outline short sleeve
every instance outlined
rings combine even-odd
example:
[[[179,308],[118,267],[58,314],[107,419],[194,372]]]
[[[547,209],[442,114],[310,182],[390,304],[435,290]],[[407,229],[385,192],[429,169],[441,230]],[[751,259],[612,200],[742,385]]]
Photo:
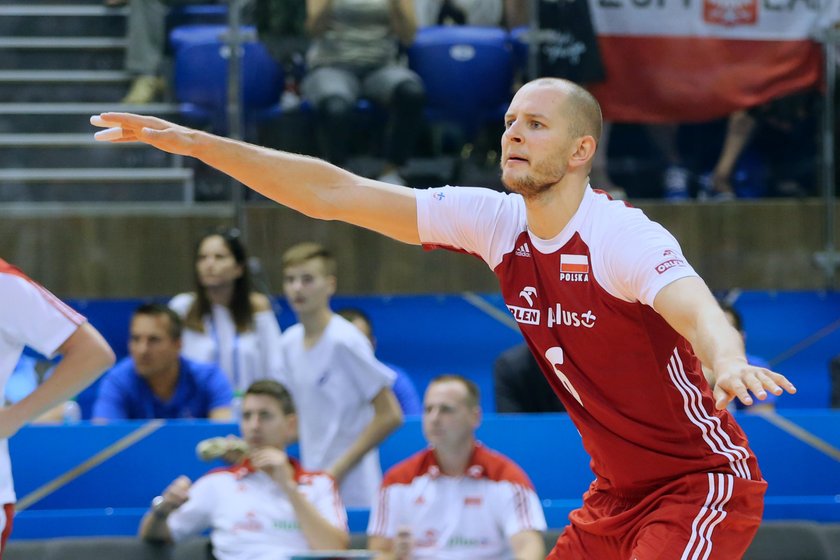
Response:
[[[212,476],[225,476],[220,474],[212,474],[198,479],[190,488],[188,500],[167,518],[167,524],[173,539],[176,543],[187,537],[199,534],[211,527],[213,507],[216,502]]]
[[[345,370],[352,376],[355,384],[366,400],[371,401],[383,388],[392,386],[396,376],[392,370],[380,362],[374,355],[370,344],[360,332],[357,336],[344,338],[343,343],[338,347],[340,354],[339,358],[345,366]]]
[[[346,511],[340,497],[335,481],[329,475],[316,475],[312,481],[312,491],[309,499],[318,511],[329,523],[338,528],[347,531],[348,529]]]
[[[524,203],[519,195],[509,195],[483,188],[465,187],[445,187],[418,191],[416,196],[418,212],[418,228],[421,241],[426,248],[439,247],[469,253],[479,257],[493,270],[502,260],[503,256],[511,250],[517,235],[526,228]]]
[[[0,274],[0,307],[3,311],[0,315],[0,334],[4,334],[14,341],[19,342],[34,349],[45,356],[53,356],[58,349],[77,329],[86,320],[43,287],[25,277],[12,274]]]
[[[546,530],[547,526],[543,511],[538,497],[532,488],[516,483],[509,482],[507,483],[500,483],[496,490],[498,492],[499,506],[496,510],[503,517],[501,521],[505,536],[509,538],[520,532],[533,530],[542,532]]]
[[[367,532],[368,536],[376,536],[391,539],[395,538],[398,528],[403,524],[401,520],[400,497],[400,485],[388,485],[380,488],[378,496],[372,505]]]

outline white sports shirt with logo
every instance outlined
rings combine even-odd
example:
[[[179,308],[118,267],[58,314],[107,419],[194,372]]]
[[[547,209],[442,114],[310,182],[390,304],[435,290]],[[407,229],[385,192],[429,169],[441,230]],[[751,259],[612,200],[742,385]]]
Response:
[[[529,234],[523,197],[477,188],[449,187],[417,192],[418,224],[421,240],[426,248],[439,247],[470,253],[482,258],[497,274],[504,299],[546,377],[580,431],[584,447],[591,456],[596,490],[644,493],[678,477],[697,472],[727,472],[746,479],[761,480],[757,465],[742,431],[728,412],[718,411],[693,348],[651,307],[660,289],[677,280],[696,275],[674,237],[639,211],[587,187],[578,210],[554,239],[544,240]]]
[[[293,507],[284,491],[266,473],[254,470],[245,464],[210,472],[197,480],[190,489],[188,501],[167,518],[167,525],[176,542],[210,529],[214,555],[219,560],[285,560],[297,553],[311,550],[301,530]],[[332,478],[322,473],[311,473],[301,470],[298,464],[292,461],[299,490],[327,521],[339,528],[347,530],[346,514]]]
[[[86,320],[40,285],[30,279],[19,270],[0,259],[0,394],[1,394],[26,345],[46,356],[52,356],[58,349],[77,329]],[[13,503],[16,499],[13,484],[7,440],[0,440],[0,504]]]
[[[523,531],[546,531],[546,523],[540,502],[527,475],[510,459],[477,443],[465,475],[454,477],[442,474],[433,451],[429,449],[420,452],[392,467],[386,474],[379,497],[372,510],[368,528],[368,535],[394,539],[402,526],[411,527],[413,542],[413,558],[436,560],[468,560],[513,558],[509,538]]]
[[[382,389],[393,385],[395,374],[375,358],[371,344],[359,329],[339,315],[334,314],[321,337],[312,348],[305,348],[303,326],[297,323],[281,335],[281,351],[283,362],[280,380],[290,391],[297,409],[301,463],[306,470],[324,470],[330,467],[357,439],[374,417],[372,400]],[[382,477],[378,448],[373,448],[345,475],[339,491],[346,507],[371,507]]]

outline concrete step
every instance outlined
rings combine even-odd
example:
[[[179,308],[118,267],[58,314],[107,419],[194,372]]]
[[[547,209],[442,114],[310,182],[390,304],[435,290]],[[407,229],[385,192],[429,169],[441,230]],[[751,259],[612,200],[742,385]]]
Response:
[[[95,129],[89,123],[89,116],[108,111],[137,113],[158,116],[168,120],[177,119],[177,105],[158,103],[143,105],[133,105],[101,102],[103,103],[0,103],[0,134],[21,133],[49,133],[54,132],[91,134]]]
[[[131,76],[125,71],[108,71],[78,70],[74,71],[54,70],[1,70],[0,75],[0,99],[7,103],[28,102],[73,102],[82,99],[93,102],[107,102],[114,103],[120,100],[127,91]]]
[[[138,143],[108,144],[97,142],[93,139],[93,126],[90,133],[61,134],[57,133],[37,134],[0,134],[0,168],[9,168],[13,167],[35,169],[66,168],[71,166],[89,168],[127,168],[170,167],[180,165],[180,160],[164,152]]]
[[[127,8],[108,8],[101,4],[36,4],[29,3],[25,4],[0,4],[0,37],[43,37],[56,36],[69,37],[102,36],[125,37]]]
[[[124,68],[124,59],[125,39],[114,37],[0,37],[0,70],[51,69],[78,70],[120,70]]]

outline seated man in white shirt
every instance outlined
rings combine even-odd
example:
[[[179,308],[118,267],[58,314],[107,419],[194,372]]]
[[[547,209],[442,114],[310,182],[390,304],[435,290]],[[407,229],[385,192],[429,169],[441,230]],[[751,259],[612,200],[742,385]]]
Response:
[[[141,521],[140,536],[146,540],[176,542],[210,528],[214,556],[219,560],[286,560],[304,551],[346,549],[349,543],[346,515],[333,479],[327,474],[303,471],[298,463],[286,455],[285,448],[295,437],[297,419],[291,397],[283,386],[272,380],[260,380],[250,385],[243,398],[240,428],[248,450],[241,460],[228,468],[211,471],[193,484],[184,476],[178,477],[152,503],[152,508]]]
[[[476,442],[475,431],[480,422],[479,390],[475,383],[458,375],[443,375],[432,380],[425,393],[422,425],[429,447],[394,466],[385,474],[379,497],[372,510],[368,531],[370,549],[382,552],[380,559],[397,560],[429,559],[442,560],[465,560],[514,558],[518,560],[541,560],[546,557],[541,533],[547,528],[539,500],[527,475],[510,459]]]

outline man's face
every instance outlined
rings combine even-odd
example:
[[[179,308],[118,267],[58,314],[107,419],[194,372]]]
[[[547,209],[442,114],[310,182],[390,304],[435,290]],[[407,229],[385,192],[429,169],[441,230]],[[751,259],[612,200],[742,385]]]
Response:
[[[422,427],[425,438],[432,447],[454,449],[470,444],[473,435],[480,422],[480,411],[478,406],[469,406],[469,395],[466,388],[462,383],[453,380],[433,383],[427,388],[424,398],[424,407],[422,419]]]
[[[541,194],[563,179],[566,173],[568,160],[573,151],[574,143],[568,132],[569,125],[564,108],[567,96],[560,87],[530,84],[523,87],[516,93],[505,116],[505,131],[501,139],[501,166],[503,182],[509,190],[527,197]]]
[[[165,315],[150,315],[142,314],[133,316],[130,327],[129,352],[135,364],[135,369],[141,377],[150,378],[173,367],[177,367],[181,348],[181,340],[172,338],[170,331],[170,318]]]
[[[280,403],[273,396],[258,394],[246,394],[242,403],[242,413],[240,423],[241,434],[250,448],[269,447],[275,447],[282,450],[294,439],[296,428],[296,418],[295,414],[287,415],[283,413]]]
[[[335,291],[335,277],[325,274],[323,258],[314,258],[300,264],[287,267],[284,271],[283,282],[284,293],[290,305],[297,315],[308,314],[329,308],[329,300]]]

